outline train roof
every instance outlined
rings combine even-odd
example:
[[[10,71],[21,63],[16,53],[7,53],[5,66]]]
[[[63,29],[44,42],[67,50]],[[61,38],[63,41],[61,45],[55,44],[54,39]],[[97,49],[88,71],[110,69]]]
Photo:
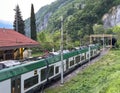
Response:
[[[0,62],[0,65],[4,65],[5,67],[9,67],[14,66],[19,64],[21,63],[17,60],[8,60]]]
[[[8,68],[7,68],[0,70],[0,82],[4,80],[8,79],[15,76],[23,74],[29,72],[33,70],[35,70],[42,67],[46,66],[47,62],[46,64],[46,60],[49,64],[52,64],[61,60],[60,55],[56,55],[43,59],[38,59],[34,61],[30,61],[25,63],[23,61],[23,64],[22,64]],[[63,59],[66,59],[71,57],[85,52],[88,51],[88,48],[83,48],[85,49],[81,49],[73,51],[63,54]],[[97,48],[96,46],[92,47],[91,46],[91,50]]]

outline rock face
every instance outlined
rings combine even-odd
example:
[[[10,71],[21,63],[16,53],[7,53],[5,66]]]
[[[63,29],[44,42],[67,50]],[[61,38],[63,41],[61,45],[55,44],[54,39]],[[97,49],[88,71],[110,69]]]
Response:
[[[48,12],[44,17],[42,24],[42,25],[39,24],[37,28],[37,31],[40,31],[46,28],[47,27],[49,18],[52,14],[52,12]]]
[[[36,28],[37,32],[38,32],[46,28],[47,27],[49,18],[52,14],[52,12],[48,12],[49,13],[45,14],[45,17],[44,15],[43,20],[41,24],[39,23],[41,22],[39,18],[37,16],[36,19],[37,19],[36,22]],[[30,17],[29,19],[25,21],[25,26],[26,36],[30,37],[31,36],[30,29]]]
[[[103,23],[105,28],[109,28],[115,26],[116,25],[120,25],[120,5],[119,5],[115,7],[113,7],[111,8],[108,13],[105,14],[102,19]]]
[[[57,1],[55,1],[48,5],[46,5],[40,8],[36,14],[35,13],[36,21],[36,28],[37,32],[38,32],[47,28],[48,26],[49,23],[50,25],[49,21],[51,17],[52,16],[57,14],[58,16],[58,13],[55,13],[59,10],[60,11],[63,9],[60,9],[64,6],[71,4],[74,0],[56,0]],[[29,18],[24,21],[25,25],[25,28],[26,36],[30,37],[31,36],[30,31],[30,18]],[[80,0],[75,0],[76,1],[82,1]],[[65,10],[64,14],[66,12]]]

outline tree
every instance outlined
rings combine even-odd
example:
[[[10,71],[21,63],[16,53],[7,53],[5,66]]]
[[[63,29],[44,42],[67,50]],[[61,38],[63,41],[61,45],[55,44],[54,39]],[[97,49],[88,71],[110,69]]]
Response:
[[[117,40],[117,45],[120,46],[120,26],[117,26],[113,27],[113,32],[115,33]]]
[[[17,5],[15,9],[14,9],[16,13],[15,14],[15,19],[13,24],[14,30],[24,35],[25,35],[24,27],[24,25],[25,27],[24,22],[22,18],[19,6]]]
[[[96,24],[93,26],[94,34],[105,34],[105,30],[103,26],[104,25],[100,25]]]
[[[40,32],[38,35],[38,40],[43,43],[44,42],[46,41],[46,36],[44,32]]]
[[[34,7],[32,3],[31,6],[31,14],[30,21],[31,33],[31,37],[33,40],[37,40],[36,25],[35,20]]]

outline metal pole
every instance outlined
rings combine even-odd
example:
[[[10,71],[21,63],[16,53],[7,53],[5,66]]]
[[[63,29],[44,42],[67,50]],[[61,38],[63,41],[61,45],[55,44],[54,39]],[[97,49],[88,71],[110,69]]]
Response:
[[[68,33],[66,29],[66,51],[68,48]]]
[[[90,51],[90,44],[89,47],[89,63],[90,61],[90,56],[91,58]]]
[[[63,66],[64,68],[63,59],[63,16],[61,16],[61,46],[60,44],[61,48],[60,46],[61,50],[61,84],[63,84]]]
[[[104,33],[103,35],[103,51],[104,49]]]

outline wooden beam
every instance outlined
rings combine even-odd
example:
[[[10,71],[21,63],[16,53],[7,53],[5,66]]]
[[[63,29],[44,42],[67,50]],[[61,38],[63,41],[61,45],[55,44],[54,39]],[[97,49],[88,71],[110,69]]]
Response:
[[[90,35],[90,37],[110,37],[115,35],[107,34],[102,35],[104,34],[99,34],[97,35]]]
[[[90,35],[90,44],[92,44],[92,37]]]
[[[112,35],[111,37],[111,49],[112,47]]]
[[[20,58],[21,59],[23,59],[23,48],[19,48]]]

